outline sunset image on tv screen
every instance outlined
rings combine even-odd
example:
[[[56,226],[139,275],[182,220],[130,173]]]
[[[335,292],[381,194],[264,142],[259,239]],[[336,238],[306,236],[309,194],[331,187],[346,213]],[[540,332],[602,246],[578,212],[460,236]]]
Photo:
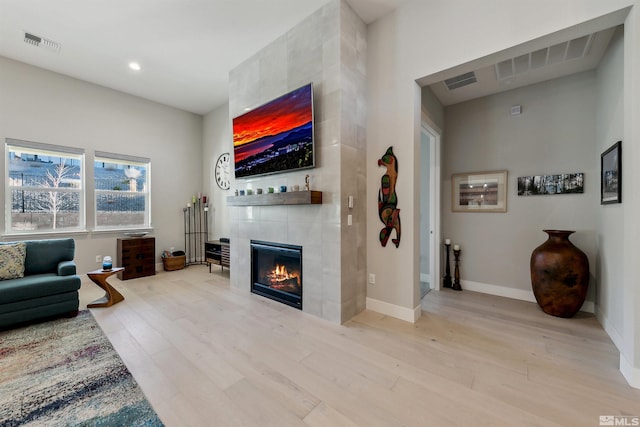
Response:
[[[313,106],[312,85],[308,84],[240,116],[233,119],[233,130],[235,173],[236,178],[314,167],[313,139]]]

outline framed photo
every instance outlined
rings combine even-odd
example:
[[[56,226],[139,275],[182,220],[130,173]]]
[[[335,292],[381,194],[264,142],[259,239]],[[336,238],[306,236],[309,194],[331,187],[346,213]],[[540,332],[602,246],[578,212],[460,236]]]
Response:
[[[577,173],[570,173],[551,175],[521,176],[517,178],[517,192],[518,196],[544,195],[584,193],[584,175],[581,171]]]
[[[601,204],[606,204],[621,203],[622,172],[621,169],[622,165],[621,150],[621,141],[619,141],[601,154]]]
[[[482,172],[455,174],[452,177],[452,212],[507,212],[507,171],[493,171],[491,172]]]

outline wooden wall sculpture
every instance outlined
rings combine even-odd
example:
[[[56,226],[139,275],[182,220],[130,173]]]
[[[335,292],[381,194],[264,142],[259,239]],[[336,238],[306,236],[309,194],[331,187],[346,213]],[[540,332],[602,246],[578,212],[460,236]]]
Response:
[[[379,237],[382,246],[385,247],[392,232],[395,228],[396,238],[392,240],[396,247],[399,247],[401,236],[400,209],[397,208],[397,195],[395,190],[398,172],[398,164],[396,156],[394,155],[392,146],[390,146],[382,157],[378,161],[378,166],[382,166],[386,167],[386,172],[381,178],[381,186],[378,197],[378,207],[380,219],[384,225],[380,232]]]

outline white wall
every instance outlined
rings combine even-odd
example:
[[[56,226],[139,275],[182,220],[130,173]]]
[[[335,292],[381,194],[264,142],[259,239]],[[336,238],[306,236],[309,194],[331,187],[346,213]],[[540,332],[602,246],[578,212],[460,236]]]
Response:
[[[421,102],[423,111],[431,122],[441,131],[444,127],[444,108],[440,102],[431,89],[427,86],[421,88]]]
[[[18,139],[83,148],[86,156],[86,180],[91,181],[93,174],[93,152],[97,150],[151,158],[152,166],[151,190],[153,234],[156,238],[156,252],[158,264],[161,251],[170,247],[180,248],[184,247],[183,208],[192,195],[202,190],[199,185],[202,181],[202,117],[21,63],[0,56],[0,137]],[[116,238],[125,236],[121,233],[83,233],[72,235],[76,240],[76,259],[79,273],[96,269],[95,255],[110,255],[116,260]],[[92,227],[94,214],[92,186],[87,186],[87,227]],[[5,204],[3,185],[0,191],[3,208]],[[1,173],[4,177],[4,162],[0,162]],[[4,231],[4,215],[0,227]]]
[[[231,172],[233,176],[233,144],[228,102],[205,115],[203,126],[203,150],[202,157],[203,179],[204,192],[210,196],[209,239],[216,240],[222,237],[230,237],[229,209],[226,205],[226,197],[232,194],[232,191],[220,189],[215,180],[214,170],[217,159],[222,153],[229,153],[231,157]]]
[[[628,381],[636,387],[640,388],[640,309],[640,264],[637,259],[640,252],[640,224],[637,219],[640,208],[640,193],[623,185],[623,206],[624,240],[613,243],[611,256],[620,256],[623,260],[623,332],[620,365],[620,370]],[[626,141],[623,157],[623,181],[632,184],[640,181],[640,168],[636,167],[640,160],[640,123],[638,119],[640,112],[640,14],[639,1],[634,1],[635,6],[630,12],[624,23],[625,38],[624,43],[624,111],[623,116],[624,124],[623,141]]]
[[[463,282],[474,282],[466,287],[485,292],[493,286],[513,289],[504,289],[497,294],[535,301],[531,289],[529,263],[532,250],[545,241],[547,236],[542,229],[563,229],[577,231],[571,238],[572,242],[586,253],[590,262],[591,276],[595,275],[597,213],[599,205],[599,174],[595,160],[599,155],[595,148],[596,86],[595,71],[590,71],[465,102],[445,108],[442,170],[442,232],[462,247],[461,275]],[[488,171],[508,170],[507,213],[451,213],[451,175],[457,173]],[[585,194],[533,196],[517,196],[517,176],[562,174],[580,172],[585,174]],[[510,110],[512,105],[522,105],[523,114],[511,117]],[[595,286],[592,282],[590,297],[592,302]]]
[[[623,319],[623,297],[624,293],[623,258],[617,255],[620,242],[624,241],[624,204],[603,205],[598,209],[597,260],[597,293],[596,297],[598,318],[618,347],[621,348],[624,328]],[[623,139],[624,125],[624,81],[623,77],[624,65],[624,30],[620,27],[614,35],[608,49],[597,70],[596,96],[597,100],[596,133],[596,150],[599,155],[616,142]],[[599,171],[600,165],[600,156],[593,156]],[[623,141],[622,153],[625,154]]]
[[[378,274],[376,285],[368,287],[368,297],[395,307],[401,312],[415,311],[419,304],[418,280],[419,274],[419,246],[416,242],[418,219],[419,158],[420,92],[416,80],[428,76],[435,76],[461,64],[466,64],[500,51],[508,56],[512,47],[549,35],[544,42],[565,36],[578,25],[610,27],[625,21],[625,57],[624,138],[627,142],[624,161],[631,165],[640,161],[640,153],[633,141],[640,141],[640,123],[635,119],[640,113],[640,38],[638,0],[580,0],[519,2],[450,0],[446,2],[428,2],[413,0],[368,27],[368,71],[369,111],[367,134],[368,153],[367,158],[367,199],[369,220],[367,224],[367,263],[369,272]],[[640,195],[625,193],[624,211],[629,213],[624,219],[625,239],[610,256],[624,257],[624,330],[621,370],[632,384],[640,384],[640,314],[636,308],[640,305],[640,273],[636,257],[640,252],[640,226],[631,219],[631,212],[640,211]],[[378,222],[375,206],[379,177],[376,160],[392,142],[401,165],[398,181],[399,206],[402,210],[403,241],[399,249],[379,247],[377,240]],[[640,171],[627,169],[623,180],[634,183],[640,178]],[[627,15],[629,6],[635,6]]]

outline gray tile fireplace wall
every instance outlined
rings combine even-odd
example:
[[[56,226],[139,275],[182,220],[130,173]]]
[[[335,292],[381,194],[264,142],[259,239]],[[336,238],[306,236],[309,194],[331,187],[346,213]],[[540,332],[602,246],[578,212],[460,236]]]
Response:
[[[365,308],[366,290],[366,219],[365,215],[366,155],[365,124],[366,118],[366,26],[345,1],[334,0],[230,72],[230,116],[234,117],[298,87],[310,82],[314,85],[314,129],[316,165],[314,169],[234,181],[231,189],[263,188],[298,185],[304,187],[305,175],[310,174],[311,190],[323,191],[323,205],[230,207],[231,261],[231,286],[249,292],[251,277],[250,239],[303,246],[303,311],[337,323],[346,321]],[[353,208],[348,208],[347,201],[350,194],[355,199]],[[352,225],[348,225],[347,215],[352,215]]]

